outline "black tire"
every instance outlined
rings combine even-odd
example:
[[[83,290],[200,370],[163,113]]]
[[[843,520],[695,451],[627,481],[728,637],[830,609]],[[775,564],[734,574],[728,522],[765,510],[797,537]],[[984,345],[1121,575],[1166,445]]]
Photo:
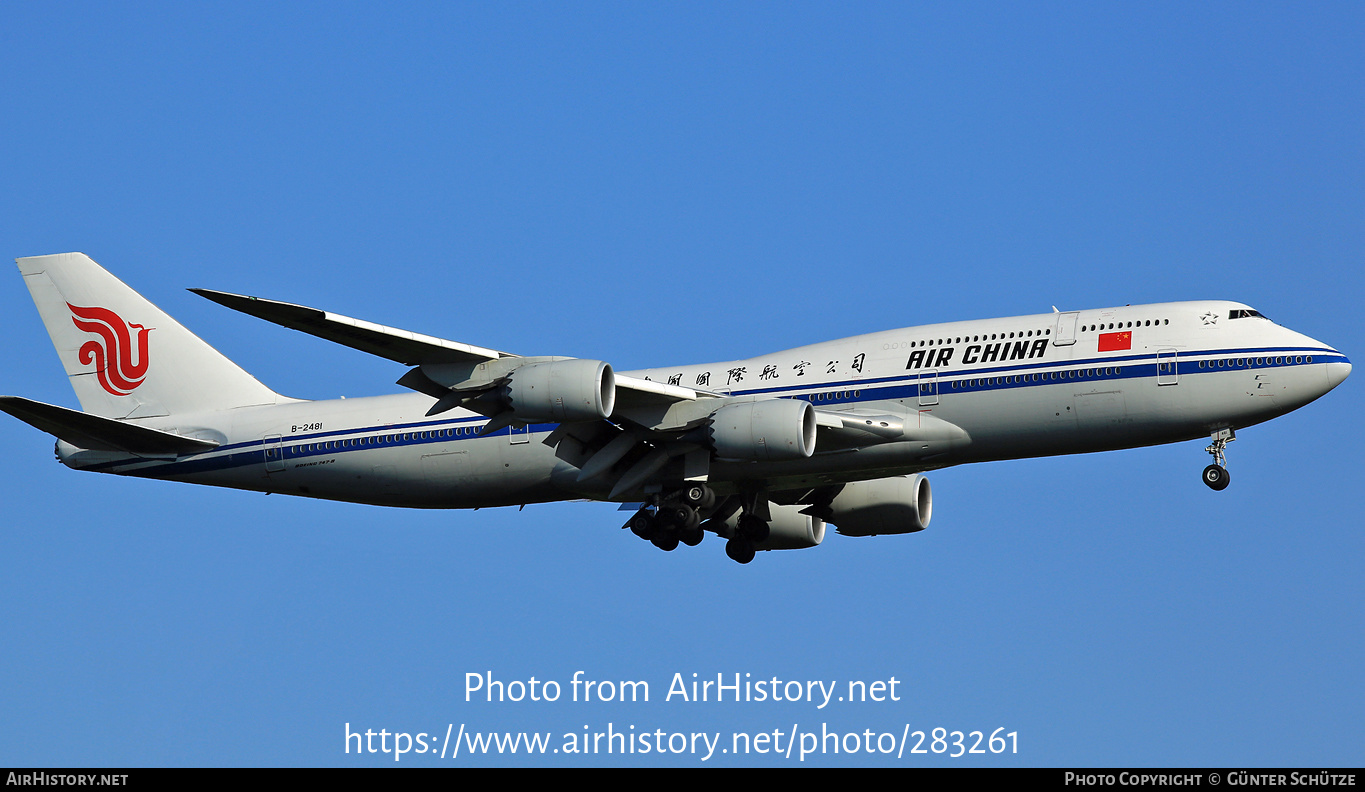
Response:
[[[632,533],[645,540],[651,540],[657,532],[657,524],[655,518],[647,512],[642,511],[633,516],[629,522],[629,526]]]
[[[678,536],[673,532],[661,533],[649,540],[658,548],[666,552],[670,552],[677,548],[679,541]]]
[[[755,556],[755,551],[752,543],[742,538],[736,538],[728,541],[725,548],[727,556],[738,563],[743,564],[747,564],[752,561]]]
[[[1226,469],[1216,464],[1211,464],[1204,469],[1202,477],[1205,484],[1215,491],[1221,491],[1227,488],[1230,482],[1230,475]]]
[[[739,519],[738,526],[740,535],[746,538],[752,543],[756,544],[764,542],[769,538],[770,530],[768,523],[760,518],[750,514],[745,514]]]
[[[715,495],[713,490],[705,484],[694,484],[686,486],[682,491],[681,499],[684,504],[700,509],[710,508],[715,502]]]
[[[667,509],[668,518],[671,524],[680,529],[689,529],[694,527],[700,523],[700,517],[696,509],[685,505],[678,505]]]
[[[696,526],[679,532],[679,540],[684,544],[690,547],[694,547],[700,544],[704,538],[705,532],[698,526]]]

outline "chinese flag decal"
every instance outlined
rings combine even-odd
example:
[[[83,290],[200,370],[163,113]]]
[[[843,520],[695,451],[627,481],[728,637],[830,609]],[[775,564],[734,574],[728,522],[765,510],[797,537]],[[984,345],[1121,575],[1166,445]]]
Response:
[[[1099,335],[1098,340],[1098,352],[1131,350],[1132,331],[1124,331],[1122,332],[1104,333]]]

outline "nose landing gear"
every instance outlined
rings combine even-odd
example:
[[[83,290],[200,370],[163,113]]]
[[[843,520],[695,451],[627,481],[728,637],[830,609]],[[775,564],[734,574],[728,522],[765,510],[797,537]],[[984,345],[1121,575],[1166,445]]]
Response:
[[[1205,484],[1215,491],[1220,491],[1226,488],[1230,482],[1230,475],[1226,469],[1216,464],[1211,464],[1206,467],[1203,472],[1203,479]]]
[[[1202,477],[1205,484],[1215,491],[1220,491],[1226,488],[1230,482],[1230,476],[1226,468],[1225,452],[1227,443],[1236,439],[1234,432],[1231,428],[1225,428],[1212,433],[1212,444],[1205,450],[1214,457],[1214,463],[1206,467],[1203,472]]]

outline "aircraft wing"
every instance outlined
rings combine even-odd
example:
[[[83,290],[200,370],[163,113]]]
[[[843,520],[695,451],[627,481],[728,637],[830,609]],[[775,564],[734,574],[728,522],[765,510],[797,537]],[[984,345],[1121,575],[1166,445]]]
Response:
[[[437,412],[471,400],[467,398],[451,398],[450,390],[467,391],[472,394],[485,390],[503,374],[522,364],[561,358],[526,358],[513,354],[407,331],[300,305],[207,289],[190,289],[190,291],[226,307],[293,329],[410,366],[424,367],[421,372],[413,372],[398,381],[405,386],[446,400]],[[618,375],[615,379],[622,409],[659,407],[713,395],[702,391]],[[481,377],[474,374],[472,366],[503,360],[505,364],[489,367]],[[478,405],[464,404],[479,412]]]
[[[716,398],[717,394],[690,388],[621,375],[616,375],[615,380],[618,392],[616,409],[627,412],[637,409],[646,409],[652,406],[662,406],[682,402],[690,402],[702,399]]]
[[[407,365],[479,362],[517,356],[506,353],[385,326],[305,306],[206,289],[189,289],[194,293],[232,309],[287,327]]]

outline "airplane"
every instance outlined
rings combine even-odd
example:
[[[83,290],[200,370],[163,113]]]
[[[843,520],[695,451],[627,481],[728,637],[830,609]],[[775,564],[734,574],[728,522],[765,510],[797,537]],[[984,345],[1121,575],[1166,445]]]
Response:
[[[1343,353],[1274,322],[1245,304],[1213,300],[1129,306],[910,327],[815,344],[742,360],[617,372],[605,361],[548,356],[522,356],[405,331],[299,305],[205,289],[190,290],[220,305],[402,364],[404,394],[309,402],[276,394],[81,252],[16,259],[83,410],[1,395],[0,409],[55,437],[57,459],[74,469],[386,506],[458,509],[586,499],[613,502],[633,513],[622,527],[666,551],[699,544],[708,532],[723,537],[728,557],[747,565],[758,551],[818,547],[831,524],[839,534],[859,537],[916,533],[930,525],[933,495],[925,472],[967,463],[1102,451],[1211,438],[1202,480],[1215,491],[1229,485],[1225,451],[1237,431],[1305,406],[1346,380],[1352,365]]]

